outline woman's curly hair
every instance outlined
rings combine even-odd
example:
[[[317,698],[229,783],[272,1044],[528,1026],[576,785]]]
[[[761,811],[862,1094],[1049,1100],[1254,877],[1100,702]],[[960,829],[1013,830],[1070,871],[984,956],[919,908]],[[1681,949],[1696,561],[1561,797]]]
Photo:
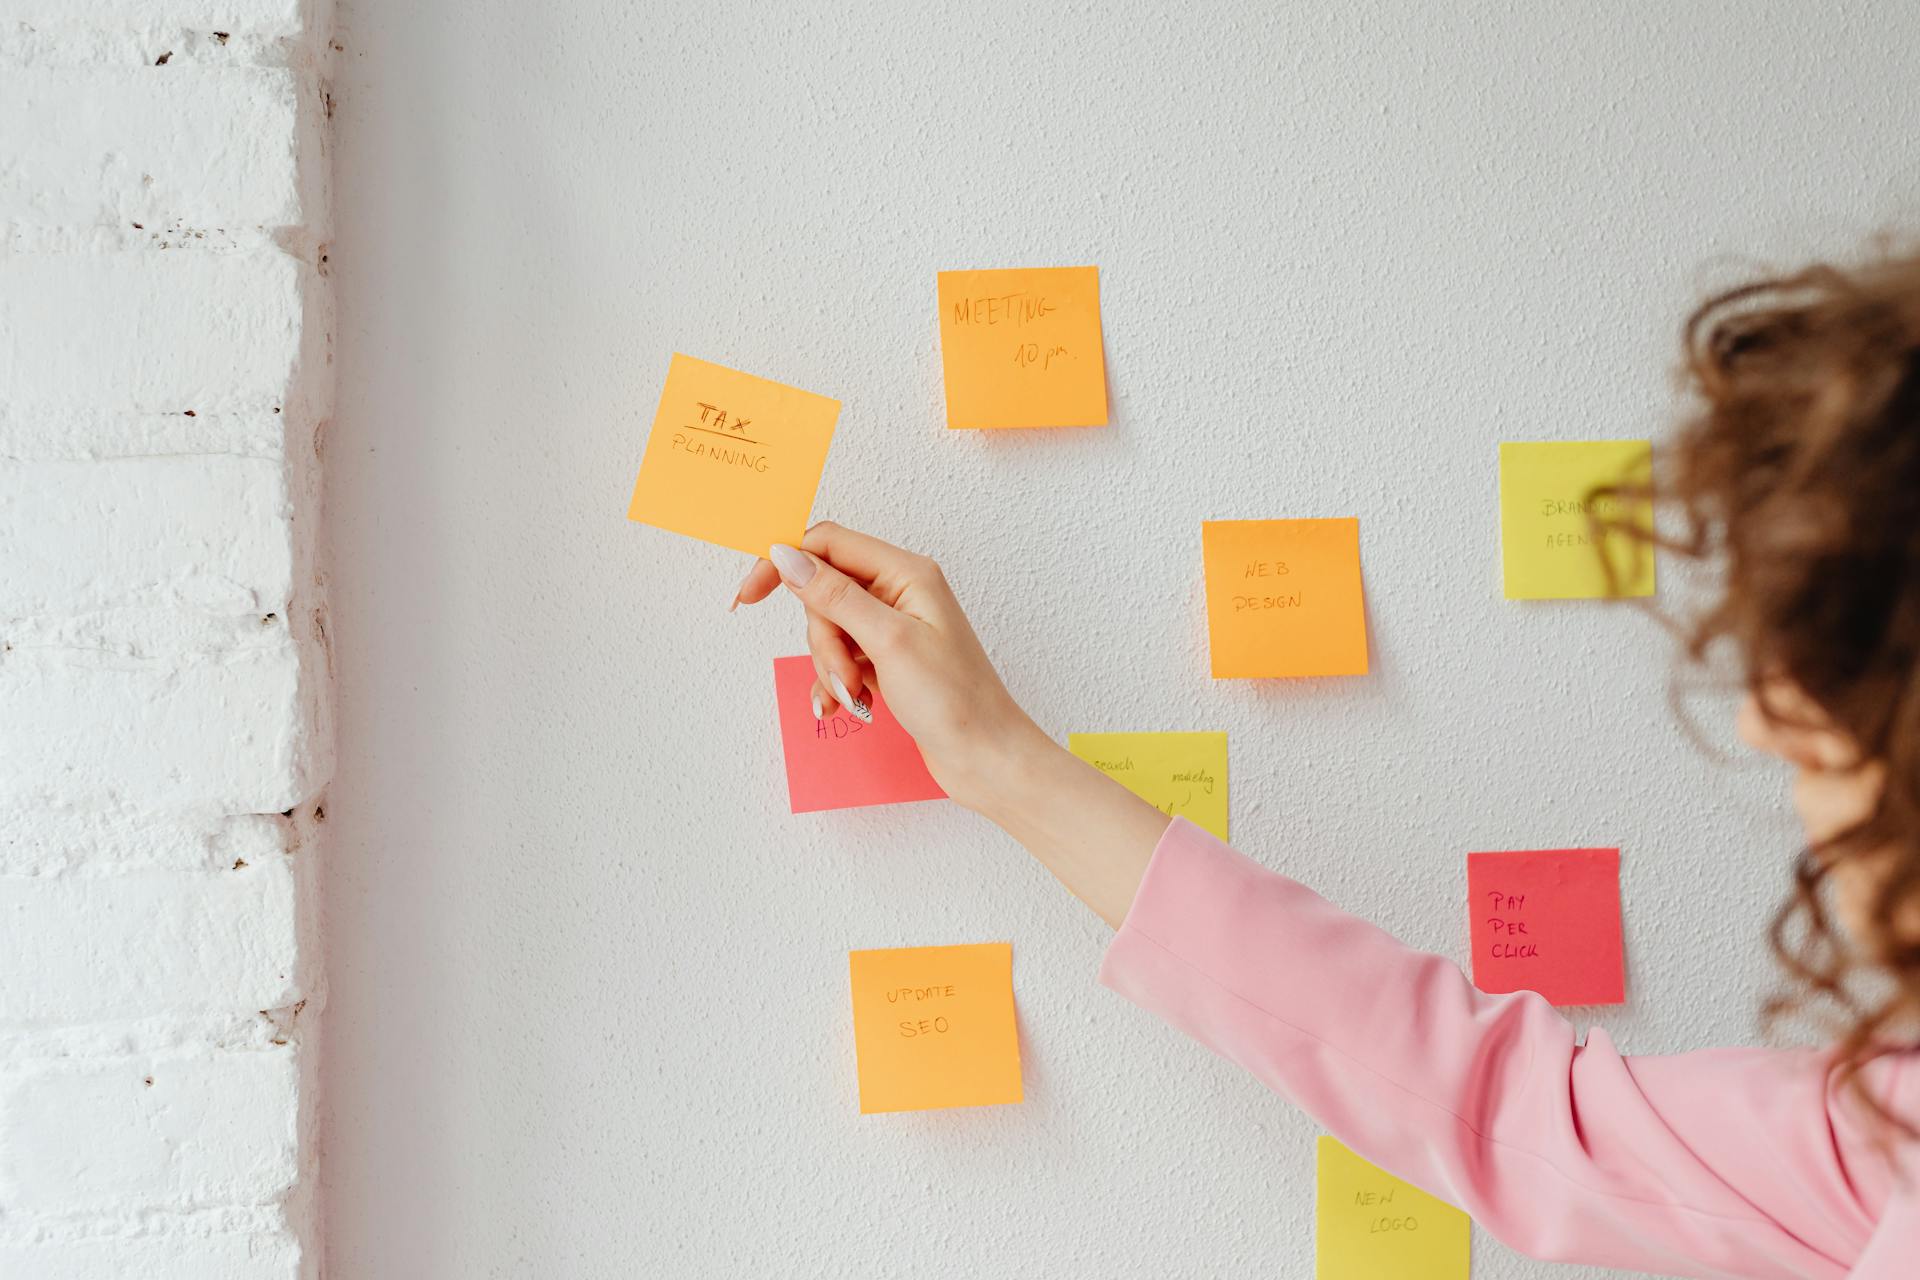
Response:
[[[1714,564],[1722,575],[1716,597],[1682,625],[1687,652],[1698,663],[1717,645],[1730,644],[1762,712],[1782,724],[1789,715],[1765,696],[1777,677],[1793,681],[1886,775],[1878,808],[1860,825],[1802,851],[1792,892],[1775,917],[1770,942],[1791,986],[1767,1006],[1771,1018],[1819,1005],[1840,1014],[1834,1083],[1850,1085],[1875,1114],[1909,1136],[1920,1134],[1915,1117],[1893,1116],[1861,1087],[1861,1069],[1876,1058],[1917,1044],[1914,1017],[1920,1009],[1920,255],[1889,255],[1853,269],[1822,265],[1726,291],[1700,305],[1686,325],[1684,373],[1700,407],[1681,425],[1648,495],[1673,512],[1675,528],[1652,539],[1663,549]],[[1857,859],[1871,865],[1867,934],[1851,940],[1833,924],[1822,890],[1834,869]]]

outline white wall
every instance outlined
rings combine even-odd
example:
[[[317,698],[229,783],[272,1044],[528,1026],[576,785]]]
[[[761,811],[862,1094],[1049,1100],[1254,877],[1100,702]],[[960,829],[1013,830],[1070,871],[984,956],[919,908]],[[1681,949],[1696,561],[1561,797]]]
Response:
[[[37,1280],[294,1280],[319,1274],[312,1229],[314,1030],[321,998],[312,894],[320,790],[328,774],[323,602],[312,559],[318,502],[314,439],[330,407],[324,70],[327,6],[295,0],[0,0],[0,1276]]]
[[[1175,20],[1159,5],[682,5],[349,0],[343,20],[342,414],[328,451],[345,756],[332,804],[328,1162],[331,1261],[338,1276],[1310,1275],[1313,1132],[1303,1116],[1093,983],[1105,931],[995,830],[946,804],[789,817],[775,735],[770,659],[803,643],[790,600],[726,616],[743,557],[626,523],[622,515],[670,352],[679,349],[845,400],[816,511],[940,556],[1017,693],[1053,729],[1226,729],[1238,844],[1417,943],[1464,959],[1466,851],[1615,842],[1623,847],[1631,1004],[1601,1018],[1640,1053],[1751,1039],[1769,969],[1759,937],[1796,846],[1775,774],[1703,759],[1666,707],[1667,645],[1631,608],[1501,600],[1494,470],[1498,440],[1656,434],[1671,417],[1677,329],[1690,300],[1752,259],[1785,264],[1920,216],[1915,8],[1905,4],[1244,4]],[[1012,940],[1029,1101],[1019,1107],[866,1118],[856,1114],[845,953],[849,947]],[[937,268],[1097,263],[1115,420],[1108,430],[967,434],[943,431],[933,295]],[[1363,680],[1213,683],[1207,675],[1198,544],[1203,517],[1359,516],[1376,672]],[[1479,1236],[1481,1280],[1549,1274]]]

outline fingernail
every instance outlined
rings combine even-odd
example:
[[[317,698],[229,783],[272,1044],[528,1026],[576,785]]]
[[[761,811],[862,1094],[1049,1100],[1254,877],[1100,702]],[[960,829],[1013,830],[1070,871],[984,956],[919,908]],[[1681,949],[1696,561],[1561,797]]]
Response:
[[[770,558],[783,579],[788,585],[797,589],[805,586],[815,572],[815,566],[812,560],[798,549],[784,544],[774,544],[770,549]]]
[[[729,606],[728,612],[733,612],[741,601],[741,595],[745,587],[752,577],[754,569],[757,565],[757,560],[755,566],[751,567],[741,581]]]
[[[816,720],[824,719],[823,700],[818,690],[814,690],[811,695],[811,704],[813,713]]]
[[[838,701],[852,714],[864,723],[872,725],[873,718],[869,705],[851,695],[840,676],[836,673],[829,672],[829,682]]]

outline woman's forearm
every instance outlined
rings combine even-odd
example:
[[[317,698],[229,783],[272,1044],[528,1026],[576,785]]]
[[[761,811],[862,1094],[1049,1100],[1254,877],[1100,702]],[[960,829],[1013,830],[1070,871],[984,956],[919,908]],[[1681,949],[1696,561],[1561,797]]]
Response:
[[[985,778],[971,805],[1029,850],[1065,887],[1116,929],[1124,921],[1155,849],[1170,820],[1168,816],[1103,773],[1078,758],[1030,724],[1011,737],[983,768]]]

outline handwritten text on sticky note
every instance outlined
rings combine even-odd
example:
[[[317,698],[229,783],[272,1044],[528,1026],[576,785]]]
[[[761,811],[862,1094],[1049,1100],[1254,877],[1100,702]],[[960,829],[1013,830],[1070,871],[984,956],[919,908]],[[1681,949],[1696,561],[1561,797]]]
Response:
[[[791,811],[795,813],[943,798],[946,794],[931,777],[916,744],[894,717],[877,690],[867,690],[874,722],[868,726],[843,709],[823,721],[812,714],[811,690],[816,670],[809,656],[774,659],[775,697],[785,758]]]
[[[1644,486],[1651,477],[1651,444],[1644,440],[1577,442],[1502,442],[1499,451],[1504,593],[1507,599],[1553,599],[1651,595],[1655,589],[1655,562],[1652,548],[1624,530],[1614,528],[1595,543],[1593,520],[1651,530],[1651,509],[1644,500],[1625,494],[1594,494],[1598,486]],[[1607,566],[1611,565],[1618,581],[1612,593],[1609,589]]]
[[[1108,420],[1097,267],[948,271],[938,273],[936,297],[949,428],[1003,428],[1101,426]]]
[[[1321,1136],[1317,1142],[1316,1251],[1316,1280],[1468,1280],[1470,1260],[1470,1220],[1464,1212],[1370,1164],[1330,1136]]]
[[[804,534],[840,408],[836,400],[676,353],[672,357],[630,505],[628,518],[763,557],[774,542],[797,544]]]
[[[1369,669],[1356,518],[1331,519],[1231,520],[1202,522],[1202,536],[1212,674],[1215,678],[1362,675]]]
[[[992,943],[954,946],[850,951],[849,958],[861,1113],[900,1111],[1021,1102],[1023,1094],[1011,976],[1011,943]]]
[[[1121,733],[1070,733],[1069,751],[1114,778],[1165,813],[1185,817],[1223,840],[1228,840],[1227,741],[1225,732],[1125,732]]]
[[[1560,1006],[1618,1004],[1624,1001],[1624,971],[1618,848],[1589,848],[1560,850],[1469,853],[1468,871],[1474,982],[1491,994],[1532,989]]]

